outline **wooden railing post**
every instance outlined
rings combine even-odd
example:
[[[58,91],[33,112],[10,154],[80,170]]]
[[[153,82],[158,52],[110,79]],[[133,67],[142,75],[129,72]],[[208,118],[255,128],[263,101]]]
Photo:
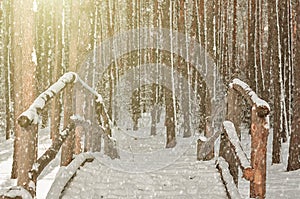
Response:
[[[226,134],[225,129],[224,132],[221,136],[220,151],[220,157],[222,157],[227,161],[229,168],[230,173],[232,176],[235,184],[238,185],[238,165],[237,160],[234,153],[232,145],[227,135]]]
[[[250,184],[250,197],[253,198],[259,197],[260,198],[265,198],[266,192],[266,158],[267,142],[269,131],[269,119],[267,115],[263,115],[259,114],[258,108],[255,103],[252,108],[251,125],[251,165],[254,171],[254,177]]]
[[[32,168],[37,158],[37,137],[38,125],[36,124],[32,124],[30,125],[22,128],[22,132],[20,136],[22,143],[19,147],[20,147],[20,153],[18,169],[18,180],[17,182],[18,186],[22,186],[23,187],[28,191],[29,191],[32,196],[35,197],[36,193],[36,186],[37,182],[36,179],[29,175]]]
[[[61,161],[61,166],[66,166],[72,161],[74,152],[75,140],[75,129],[72,129],[70,133],[66,139],[62,146]],[[64,91],[64,128],[67,128],[67,126],[71,121],[71,116],[73,115],[72,110],[73,106],[72,108],[73,87],[72,85],[68,85]]]
[[[222,134],[221,141],[221,155],[228,163],[230,172],[236,185],[238,185],[238,166],[235,155],[234,154],[232,150],[231,144],[227,137],[223,135]],[[232,122],[236,128],[238,135],[236,136],[240,138],[240,134],[239,129],[240,121],[237,110],[237,95],[233,89],[229,87],[227,94],[227,114],[226,119]]]
[[[251,115],[251,166],[253,170],[253,177],[250,178],[250,198],[265,198],[266,192],[266,160],[267,142],[269,131],[269,118],[270,108],[269,104],[257,96],[257,95],[247,84],[242,81],[238,79],[233,79],[230,84],[230,88],[232,88],[241,93],[241,94],[248,102],[252,106]]]

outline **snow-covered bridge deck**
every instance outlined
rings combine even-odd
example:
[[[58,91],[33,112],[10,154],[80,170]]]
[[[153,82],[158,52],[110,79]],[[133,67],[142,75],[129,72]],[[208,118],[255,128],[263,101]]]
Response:
[[[86,165],[79,170],[78,169],[76,176],[66,188],[62,195],[63,199],[72,198],[92,198],[96,199],[101,198],[188,198],[186,199],[195,198],[227,198],[224,186],[221,181],[220,175],[216,169],[214,162],[199,162],[183,159],[179,160],[173,164],[163,169],[147,173],[129,173],[122,171],[117,171],[101,164],[97,159],[92,162],[84,164]]]
[[[120,159],[111,160],[107,157],[100,153],[95,153],[91,154],[96,158],[91,162],[87,162],[77,170],[76,174],[64,189],[61,195],[62,199],[73,198],[143,198],[223,198],[227,198],[226,191],[221,179],[221,176],[217,169],[214,161],[196,161],[196,143],[191,139],[177,137],[177,147],[184,150],[183,154],[181,150],[167,149],[161,150],[155,160],[147,162],[148,158],[152,158],[148,150],[157,152],[159,147],[163,146],[164,135],[162,134],[148,138],[134,138],[123,133],[114,133],[124,140],[119,144],[120,154]],[[126,156],[126,149],[130,149],[131,155]],[[139,160],[139,155],[145,157],[145,161]],[[141,170],[143,166],[147,168],[147,164],[149,169]],[[51,192],[47,195],[50,196]],[[187,148],[183,147],[190,146]]]

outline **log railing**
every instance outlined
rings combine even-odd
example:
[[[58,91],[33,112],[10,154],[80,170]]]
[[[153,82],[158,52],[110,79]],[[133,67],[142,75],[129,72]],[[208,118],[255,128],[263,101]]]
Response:
[[[227,98],[227,119],[223,123],[223,133],[219,132],[208,139],[208,141],[198,140],[198,151],[197,156],[198,160],[205,160],[206,155],[214,144],[216,139],[222,134],[220,146],[220,157],[218,158],[217,165],[221,172],[226,185],[235,184],[236,188],[238,184],[238,165],[241,169],[245,179],[250,181],[250,198],[265,198],[266,192],[266,160],[267,142],[269,131],[269,116],[270,108],[267,102],[258,97],[256,93],[245,83],[238,79],[233,79],[229,86]],[[240,142],[240,133],[238,129],[236,129],[241,123],[237,108],[238,100],[238,95],[243,97],[251,107],[251,155],[250,162],[244,151]],[[232,182],[228,182],[228,175],[224,176],[225,170],[229,170],[231,175]],[[237,191],[233,191],[232,187],[227,189],[228,193],[237,193]],[[235,198],[238,196],[230,196]]]
[[[80,83],[83,87],[95,96],[98,108],[100,111],[98,113],[102,119],[101,123],[103,131],[105,135],[103,135],[106,144],[105,149],[111,153],[109,155],[113,158],[119,157],[116,151],[113,147],[114,141],[111,137],[111,129],[112,123],[106,110],[101,95],[96,92],[95,90],[90,87],[83,81],[80,78],[75,72],[68,72],[62,76],[59,80],[52,85],[45,91],[38,96],[29,108],[20,115],[18,119],[18,124],[21,128],[23,133],[30,133],[37,136],[38,130],[38,125],[41,112],[44,110],[47,103],[61,92],[66,90],[68,86],[73,86],[76,82]],[[27,164],[27,166],[22,168],[26,171],[23,176],[18,175],[18,184],[21,188],[7,190],[5,194],[0,196],[0,198],[25,198],[24,190],[28,191],[33,198],[36,194],[36,188],[37,178],[44,169],[56,156],[59,150],[62,148],[62,153],[61,166],[67,166],[72,161],[74,153],[74,148],[73,141],[67,143],[67,146],[63,147],[62,146],[70,136],[74,136],[75,126],[78,121],[75,119],[71,120],[70,113],[64,115],[64,123],[65,129],[53,140],[52,144],[38,160],[34,160],[32,164]],[[23,162],[28,162],[27,159],[35,159],[34,155],[29,157],[21,155],[18,161]],[[32,152],[37,150],[37,147],[34,143],[31,147]],[[66,92],[66,98],[72,98],[72,93]],[[72,104],[67,104],[66,106],[72,107]],[[22,139],[20,143],[22,146]]]

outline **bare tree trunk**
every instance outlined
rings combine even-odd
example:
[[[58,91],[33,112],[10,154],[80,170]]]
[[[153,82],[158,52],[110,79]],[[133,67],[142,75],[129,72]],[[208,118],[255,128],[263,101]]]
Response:
[[[172,91],[165,89],[165,95],[166,113],[166,117],[165,122],[167,130],[167,139],[166,148],[171,148],[175,147],[176,143],[175,124],[175,118],[173,102],[174,99],[172,99]]]
[[[3,18],[3,45],[4,43],[3,50],[3,62],[4,70],[5,102],[5,107],[6,119],[5,117],[6,122],[6,126],[5,130],[6,134],[6,139],[10,138],[11,134],[13,134],[14,118],[13,97],[12,98],[13,92],[13,69],[11,63],[11,48],[10,50],[11,44],[11,14],[10,10],[11,4],[10,0],[5,2],[2,2],[3,10],[4,11],[3,15],[5,15],[5,18]]]
[[[71,2],[65,1],[63,5],[63,24],[64,28],[62,30],[62,38],[64,42],[62,44],[63,49],[62,58],[62,64],[65,71],[71,71],[75,70],[76,66],[74,66],[70,65],[70,35],[68,30],[70,29],[71,25]],[[69,125],[70,121],[70,118],[73,114],[73,86],[69,85],[68,85],[64,91],[63,101],[64,117],[64,122],[63,127],[65,128]],[[73,130],[68,136],[62,146],[61,161],[61,166],[66,166],[72,161],[74,152],[75,137],[75,133]]]
[[[290,141],[289,153],[287,171],[291,171],[295,170],[300,169],[300,160],[299,162],[300,149],[299,144],[300,146],[300,80],[299,75],[294,75],[295,79],[294,92],[294,101],[293,105],[294,107],[292,125],[292,129]],[[296,17],[296,36],[295,57],[295,66],[294,71],[300,71],[300,51],[296,49],[300,49],[300,1],[297,1],[296,7],[295,9],[297,14]]]
[[[268,10],[269,16],[268,20],[269,28],[268,27],[269,33],[269,47],[270,56],[272,71],[274,71],[273,81],[274,89],[274,117],[273,124],[274,122],[273,135],[273,143],[272,158],[272,162],[273,164],[280,163],[281,140],[281,116],[280,111],[281,113],[280,96],[280,83],[279,56],[278,45],[279,45],[278,41],[277,20],[277,16],[276,9],[277,5],[276,0],[273,0],[268,3]]]
[[[53,63],[53,67],[51,84],[52,84],[58,80],[58,79],[62,74],[62,29],[60,25],[62,17],[61,15],[62,11],[62,4],[60,3],[56,3],[53,9],[55,9],[58,14],[56,14],[54,18],[52,20],[52,24],[55,26],[54,31],[54,35],[53,42],[56,43],[55,47],[52,53],[54,53],[56,58],[54,62]],[[62,105],[60,101],[61,97],[61,95],[59,95],[55,97],[51,103],[51,135],[52,141],[55,141],[59,136],[61,116],[60,115],[62,107]],[[54,2],[59,1],[57,0]]]
[[[35,34],[34,27],[35,18],[34,13],[32,10],[32,2],[29,0],[23,0],[18,2],[14,1],[12,4],[13,11],[12,40],[12,57],[14,58],[13,62],[15,75],[14,74],[15,104],[15,116],[16,120],[23,110],[29,107],[36,97],[36,66],[32,57],[32,53],[34,53],[34,42]],[[19,125],[15,125],[14,161],[13,168],[12,177],[18,177],[18,185],[23,186],[33,193],[35,188],[30,185],[30,178],[28,173],[32,168],[33,163],[36,161],[37,155],[37,125],[33,125],[28,129],[22,129]]]
[[[256,0],[249,0],[248,3],[248,71],[248,79],[250,87],[256,92],[256,85],[255,81],[256,77],[255,75],[256,71],[255,60],[255,18],[256,9],[255,11]]]

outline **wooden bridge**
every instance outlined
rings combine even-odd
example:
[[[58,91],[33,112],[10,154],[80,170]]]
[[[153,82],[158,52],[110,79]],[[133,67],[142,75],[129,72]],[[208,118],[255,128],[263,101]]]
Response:
[[[84,83],[76,73],[70,72],[64,75],[54,84],[39,96],[31,106],[19,117],[18,122],[25,133],[37,134],[38,118],[48,101],[64,90],[69,89],[76,81],[96,97],[99,124],[92,124],[71,115],[66,109],[64,113],[64,130],[53,140],[53,144],[37,161],[31,153],[21,157],[28,163],[21,165],[26,174],[18,177],[19,189],[8,189],[0,198],[26,198],[35,197],[37,178],[42,171],[55,157],[58,152],[62,147],[61,168],[48,194],[47,198],[193,198],[241,198],[237,188],[239,166],[242,171],[244,178],[250,181],[250,198],[265,198],[266,190],[266,149],[269,126],[268,115],[270,111],[269,105],[252,91],[247,84],[238,79],[233,79],[228,88],[227,97],[227,115],[224,119],[222,132],[218,132],[207,138],[200,137],[188,138],[177,136],[177,145],[167,148],[164,142],[174,135],[164,128],[164,124],[158,125],[156,135],[152,135],[154,140],[150,148],[147,139],[131,136],[121,137],[127,133],[120,133],[121,129],[114,126],[108,114],[100,94]],[[248,109],[251,114],[251,156],[249,159],[241,146],[240,135],[238,128],[241,122],[236,116],[238,95],[244,97],[249,104]],[[75,132],[76,127],[83,126],[83,122],[90,131],[100,132],[98,138],[103,140],[104,146],[92,152],[87,151],[74,156]],[[143,150],[151,148],[159,152],[155,159],[148,158],[153,154]],[[123,152],[130,150],[129,155]],[[145,154],[151,155],[145,158]]]

